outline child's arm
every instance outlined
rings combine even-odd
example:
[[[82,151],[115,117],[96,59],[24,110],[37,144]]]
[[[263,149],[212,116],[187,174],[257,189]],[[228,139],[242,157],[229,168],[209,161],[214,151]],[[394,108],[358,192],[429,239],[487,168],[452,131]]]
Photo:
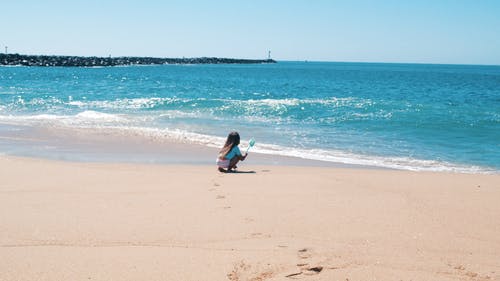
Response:
[[[249,153],[245,153],[245,155],[242,154],[238,146],[237,149],[237,155],[236,155],[240,161],[244,161],[246,158],[248,154]]]

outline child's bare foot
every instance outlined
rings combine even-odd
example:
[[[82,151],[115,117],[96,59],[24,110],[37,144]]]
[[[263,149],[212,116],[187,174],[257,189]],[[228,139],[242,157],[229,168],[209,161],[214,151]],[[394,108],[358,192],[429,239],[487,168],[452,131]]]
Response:
[[[222,173],[226,173],[227,171],[224,169],[220,167],[219,166],[218,171]]]

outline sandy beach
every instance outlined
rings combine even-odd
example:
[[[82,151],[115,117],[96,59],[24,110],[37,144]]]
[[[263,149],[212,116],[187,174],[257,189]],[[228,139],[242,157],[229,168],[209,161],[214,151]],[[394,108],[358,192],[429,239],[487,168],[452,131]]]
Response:
[[[0,164],[0,280],[322,280],[500,280],[500,188],[500,176],[494,175],[435,173],[326,167],[262,166],[241,165],[241,171],[254,173],[220,174],[210,165],[165,165],[76,163],[1,156]]]

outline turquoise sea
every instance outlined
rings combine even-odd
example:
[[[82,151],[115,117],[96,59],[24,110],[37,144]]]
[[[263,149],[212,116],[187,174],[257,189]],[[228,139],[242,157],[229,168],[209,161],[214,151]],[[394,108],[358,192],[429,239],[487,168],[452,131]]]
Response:
[[[282,155],[332,162],[421,171],[449,171],[475,173],[498,173],[500,169],[500,66],[309,62],[280,62],[276,64],[241,65],[175,65],[92,68],[33,67],[0,67],[0,153],[23,155],[34,146],[25,146],[26,139],[35,141],[48,130],[53,138],[56,132],[74,132],[75,137],[87,134],[107,134],[125,138],[131,136],[156,141],[173,141],[219,147],[231,129],[239,131],[243,139],[255,138],[258,142],[253,151],[267,154]],[[36,152],[43,156],[44,145],[38,145]],[[51,154],[67,152],[47,147]],[[23,135],[22,141],[17,142],[15,136]]]

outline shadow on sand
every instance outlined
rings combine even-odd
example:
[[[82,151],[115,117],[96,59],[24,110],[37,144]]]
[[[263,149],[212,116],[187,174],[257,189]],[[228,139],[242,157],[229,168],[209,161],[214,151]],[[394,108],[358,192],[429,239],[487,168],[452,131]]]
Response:
[[[244,171],[236,170],[232,170],[225,173],[227,173],[232,174],[230,173],[239,174],[237,173],[246,174],[254,174],[257,172],[255,171]]]
[[[219,170],[219,172],[227,174],[254,174],[257,172],[255,171],[249,171],[233,170],[228,171],[226,170]]]

